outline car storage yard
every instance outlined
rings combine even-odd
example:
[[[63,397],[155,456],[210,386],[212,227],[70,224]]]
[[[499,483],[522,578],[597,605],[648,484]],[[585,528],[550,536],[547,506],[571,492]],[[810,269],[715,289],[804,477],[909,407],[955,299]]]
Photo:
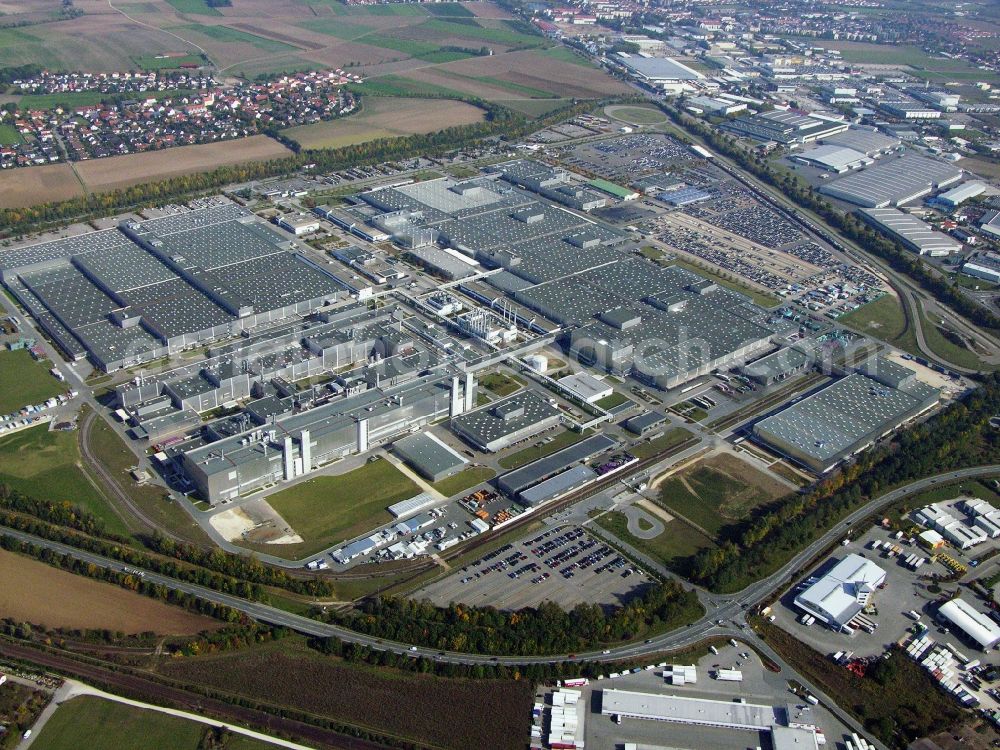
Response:
[[[637,593],[640,588],[650,583],[650,577],[608,545],[578,527],[572,526],[545,530],[491,552],[450,575],[419,590],[412,597],[416,599],[428,599],[440,607],[456,601],[472,605],[489,605],[499,609],[516,610],[548,601],[570,608],[582,602],[616,606]]]

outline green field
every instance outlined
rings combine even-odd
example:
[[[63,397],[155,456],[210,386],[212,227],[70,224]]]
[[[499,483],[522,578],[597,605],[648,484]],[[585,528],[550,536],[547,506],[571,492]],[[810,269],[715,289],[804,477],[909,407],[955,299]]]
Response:
[[[789,492],[773,480],[752,468],[749,464],[727,456],[726,469],[704,462],[662,482],[657,503],[672,514],[681,516],[699,527],[713,537],[717,537],[723,527],[744,518],[754,509]]]
[[[220,42],[229,43],[248,43],[258,49],[268,52],[280,52],[297,50],[298,48],[292,45],[253,34],[241,31],[224,26],[215,26],[200,24],[190,24],[180,27],[181,29],[198,33]]]
[[[209,7],[204,0],[168,0],[166,1],[180,13],[221,17],[222,13],[215,8]]]
[[[903,309],[897,297],[886,293],[880,298],[838,318],[837,322],[851,327],[860,332],[886,342],[911,353],[919,354],[914,333],[908,326]]]
[[[523,385],[523,381],[516,377],[504,373],[494,372],[485,376],[480,379],[480,385],[501,397],[508,396],[520,390]]]
[[[0,123],[0,145],[13,145],[21,143],[23,139],[18,131],[13,125],[5,123]]]
[[[542,46],[547,44],[543,37],[526,34],[516,30],[506,22],[502,22],[496,27],[486,27],[477,22],[472,24],[468,23],[457,23],[452,21],[437,19],[431,19],[420,24],[417,28],[434,32],[445,37],[456,37],[511,46]]]
[[[641,459],[645,459],[663,453],[680,444],[692,437],[691,433],[684,428],[676,427],[669,430],[662,435],[651,440],[640,444],[631,449],[632,454]]]
[[[150,710],[137,708],[90,696],[80,696],[60,705],[31,745],[38,750],[141,750],[198,750],[211,746],[206,743],[206,735],[213,733],[213,727]],[[225,744],[211,745],[226,750],[272,750],[276,745],[228,733]]]
[[[558,96],[547,91],[533,87],[508,81],[492,76],[477,76],[467,75],[443,68],[439,73],[455,79],[480,82],[494,87],[503,89],[517,95],[540,99],[554,99]]]
[[[26,406],[40,403],[67,390],[65,386],[53,377],[49,372],[49,366],[42,362],[35,361],[27,350],[8,351],[0,349],[0,383],[4,384],[0,392],[0,414],[12,413]]]
[[[434,16],[445,17],[459,17],[474,18],[474,14],[464,6],[456,2],[444,2],[442,3],[430,3],[425,6],[427,12]]]
[[[432,484],[435,489],[447,497],[451,497],[491,479],[497,474],[489,467],[469,467],[450,477]]]
[[[498,461],[499,465],[506,469],[514,469],[555,452],[578,442],[591,433],[581,433],[566,430],[555,435],[550,441],[529,447],[504,457]]]
[[[582,67],[593,68],[594,66],[589,60],[582,56],[563,46],[558,46],[550,47],[540,50],[540,54],[544,55],[549,58],[582,66]]]
[[[321,549],[334,543],[352,538],[392,519],[385,507],[420,493],[419,487],[388,461],[379,459],[342,475],[317,477],[271,495],[267,499],[269,503],[305,541],[310,549]]]
[[[150,71],[155,70],[169,70],[178,68],[182,65],[201,65],[205,63],[198,55],[187,55],[176,57],[158,57],[154,55],[147,55],[136,59],[136,65],[144,70]]]
[[[595,402],[597,406],[606,410],[609,410],[621,405],[629,401],[628,397],[616,391],[610,395],[603,398]]]
[[[996,366],[985,363],[971,350],[964,345],[950,339],[942,331],[938,324],[939,321],[931,321],[923,312],[921,316],[924,339],[930,350],[946,361],[965,368],[979,370],[994,370]]]
[[[127,535],[128,530],[100,492],[90,482],[79,466],[80,456],[76,432],[49,431],[47,425],[40,425],[0,438],[0,481],[14,489],[36,498],[56,502],[68,502],[85,510],[103,521],[107,531]]]
[[[693,555],[703,548],[714,546],[714,542],[694,528],[677,519],[666,524],[664,532],[651,539],[641,539],[632,535],[628,530],[626,516],[617,510],[596,516],[596,522],[626,543],[671,569],[682,559]]]
[[[390,74],[368,79],[356,90],[363,95],[407,98],[429,96],[443,96],[455,98],[462,98],[462,94],[455,90]]]

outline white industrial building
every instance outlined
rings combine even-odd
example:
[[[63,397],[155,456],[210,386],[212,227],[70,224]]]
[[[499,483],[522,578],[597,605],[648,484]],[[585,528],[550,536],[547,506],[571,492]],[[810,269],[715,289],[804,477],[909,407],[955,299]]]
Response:
[[[850,622],[863,611],[874,591],[884,583],[886,574],[884,570],[869,560],[857,554],[850,554],[825,574],[813,582],[795,597],[794,602],[800,609],[826,623],[835,630],[851,631]]]
[[[973,277],[980,278],[993,283],[1000,283],[1000,255],[990,252],[984,252],[976,255],[966,260],[962,267],[962,273]]]
[[[961,243],[945,234],[935,230],[929,225],[915,216],[892,208],[859,209],[859,214],[869,223],[884,233],[898,240],[908,249],[920,255],[928,255],[934,257],[941,257],[958,252],[963,248]]]
[[[1000,626],[987,615],[977,610],[968,603],[960,598],[956,598],[945,603],[938,609],[938,617],[958,629],[983,650],[988,651],[994,648],[1000,640]]]
[[[978,196],[985,192],[986,186],[983,182],[977,181],[971,181],[962,184],[943,193],[937,196],[934,200],[943,206],[951,209],[955,208],[965,201]]]
[[[815,725],[808,706],[772,706],[680,696],[664,695],[613,689],[601,690],[601,714],[607,716],[667,722],[707,727],[769,733],[772,746],[777,750],[816,750],[818,744]]]
[[[971,526],[958,519],[939,504],[932,504],[918,510],[914,513],[914,519],[921,525],[939,532],[949,543],[958,548],[965,550],[984,542],[988,537],[988,533],[979,526],[974,524]]]
[[[614,390],[609,381],[603,381],[583,371],[560,378],[557,383],[582,401],[592,404],[613,394]]]
[[[865,154],[850,148],[831,144],[827,144],[815,148],[795,156],[795,160],[807,165],[833,172],[842,173],[872,164],[873,160]]]

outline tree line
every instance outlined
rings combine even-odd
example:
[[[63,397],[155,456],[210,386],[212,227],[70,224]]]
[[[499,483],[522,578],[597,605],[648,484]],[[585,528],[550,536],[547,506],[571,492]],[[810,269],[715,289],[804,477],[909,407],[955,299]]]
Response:
[[[551,602],[513,612],[499,610],[493,607],[476,607],[453,603],[447,607],[438,607],[427,601],[417,601],[400,597],[376,597],[362,602],[356,610],[329,614],[328,619],[355,631],[391,640],[451,651],[529,656],[584,651],[610,644],[634,640],[647,634],[664,631],[695,621],[704,613],[694,590],[687,590],[676,580],[650,586],[641,594],[622,606],[608,609],[595,604],[582,603],[568,611]]]

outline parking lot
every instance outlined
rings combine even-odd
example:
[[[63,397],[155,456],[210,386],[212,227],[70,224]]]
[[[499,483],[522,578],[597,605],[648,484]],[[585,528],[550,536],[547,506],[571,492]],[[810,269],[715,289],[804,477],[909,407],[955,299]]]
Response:
[[[608,179],[627,184],[646,174],[659,171],[674,171],[699,159],[688,147],[671,136],[659,134],[633,134],[562,149],[558,154],[559,160],[569,167],[600,175]]]
[[[550,600],[568,609],[582,602],[618,606],[650,582],[649,576],[605,543],[576,526],[549,528],[517,542],[505,545],[448,576],[416,592],[413,598],[430,600],[441,607],[456,602],[477,605],[490,605],[501,609],[516,610]]]

